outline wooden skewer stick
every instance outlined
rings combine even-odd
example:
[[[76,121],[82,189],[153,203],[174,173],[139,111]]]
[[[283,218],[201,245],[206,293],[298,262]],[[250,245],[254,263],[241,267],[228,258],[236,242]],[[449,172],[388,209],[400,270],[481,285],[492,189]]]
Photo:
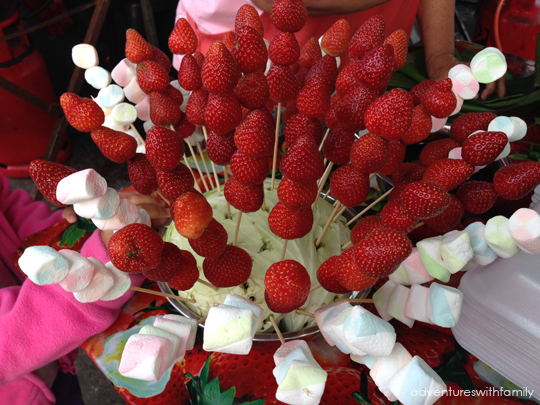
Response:
[[[423,221],[421,222],[420,222],[416,225],[414,229],[418,228],[424,225],[425,225]]]
[[[209,183],[212,188],[215,188],[214,182],[211,175],[207,164],[203,154],[202,147],[200,143],[201,142],[196,142],[196,146],[199,154],[207,175]]]
[[[199,186],[198,181],[195,176],[193,172],[193,170],[191,170],[191,166],[190,166],[186,156],[185,153],[183,157],[184,163],[192,175],[192,176],[194,180],[194,186],[196,190],[202,193],[202,192]]]
[[[187,144],[200,176],[201,176],[204,185],[207,191],[211,190],[208,186],[208,185],[198,162],[197,157],[191,144],[189,141],[189,139],[185,139],[186,144]]]
[[[318,284],[317,285],[311,288],[310,293],[320,288],[322,287],[320,286],[322,285]]]
[[[322,240],[322,239],[330,225],[334,217],[337,213],[340,207],[340,204],[338,204],[334,209],[331,214],[326,223],[321,234],[317,240],[315,245],[317,248]]]
[[[132,122],[130,125],[130,127],[134,132],[137,137],[143,146],[145,146],[145,141],[140,134]]]
[[[328,196],[330,191],[330,187],[326,192],[323,198],[323,200],[327,200],[326,199]]]
[[[349,247],[353,245],[352,241],[349,241],[349,242],[342,246],[341,250],[343,251],[347,249]]]
[[[318,197],[322,191],[323,188],[334,164],[335,163],[331,162],[330,163],[327,167],[323,175],[319,181],[319,186],[317,194]]]
[[[166,202],[170,207],[170,202],[167,198],[163,196],[162,192],[159,190],[155,193],[158,194],[161,198],[164,202]]]
[[[306,310],[301,309],[297,309],[296,312],[297,314],[304,315],[309,317],[314,318],[314,314],[304,311]]]
[[[232,219],[231,208],[230,204],[227,200],[227,211],[228,219]],[[225,165],[224,170],[225,183],[227,183],[229,179],[228,170],[228,166],[226,166]]]
[[[240,226],[242,215],[242,211],[240,211],[239,210],[238,215],[236,226],[233,243],[233,246],[237,246],[238,237]]]
[[[370,181],[377,175],[376,171],[375,173],[372,173],[369,178],[369,182]]]
[[[341,298],[336,298],[335,297],[334,302],[338,302],[345,301],[355,303],[372,303],[374,302],[373,299],[359,299]]]
[[[321,151],[323,147],[323,145],[326,139],[330,132],[330,128],[328,128],[323,138],[319,147],[319,151]]]
[[[342,214],[344,213],[347,208],[346,206],[343,206],[337,214],[333,220],[334,223],[337,222],[337,221]]]
[[[212,160],[211,162],[211,165],[213,170],[215,182],[217,184],[218,192],[221,192],[221,188],[219,179],[216,168],[215,164]],[[208,138],[206,126],[202,126],[202,128],[206,143],[208,143]]]
[[[200,277],[197,281],[198,282],[211,288],[217,291],[218,289],[219,288],[206,281],[201,279]]]
[[[281,332],[272,314],[271,316],[270,314],[269,318],[274,328],[276,333],[278,336],[280,340],[282,345],[285,344],[285,341]]]
[[[282,247],[281,257],[280,261],[283,261],[284,259],[287,248],[288,240],[285,240]]]
[[[359,218],[364,214],[367,212],[374,206],[383,199],[390,194],[393,189],[391,189],[385,193],[368,206],[361,212],[349,221],[346,225],[347,226],[348,226]]]
[[[197,322],[197,325],[199,325],[203,323],[207,319],[207,315],[203,317],[198,320],[197,320],[196,324]]]
[[[134,286],[131,286],[130,289],[136,291],[151,294],[169,298],[177,299],[177,300],[189,302],[193,303],[197,302],[193,299],[192,299],[181,297],[177,295],[160,292],[148,289],[146,289]]]
[[[274,191],[275,177],[277,162],[278,145],[279,137],[280,123],[281,115],[281,102],[279,102],[278,105],[277,119],[276,121],[275,140],[273,158],[272,170],[271,191]]]
[[[309,390],[307,388],[303,388],[303,390],[306,394],[307,395],[309,396]]]

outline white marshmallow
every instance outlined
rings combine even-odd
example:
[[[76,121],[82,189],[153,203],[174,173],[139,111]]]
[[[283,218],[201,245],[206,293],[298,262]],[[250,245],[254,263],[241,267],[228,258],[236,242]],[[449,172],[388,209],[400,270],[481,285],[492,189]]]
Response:
[[[186,90],[181,87],[178,81],[179,80],[175,80],[171,82],[170,81],[171,87],[172,86],[177,89],[182,93],[183,98],[183,102],[181,106],[180,107],[181,111],[185,113],[186,109],[187,103],[191,94],[191,92]]]
[[[387,312],[393,317],[403,323],[412,328],[415,320],[406,316],[405,311],[407,305],[408,297],[410,292],[409,288],[402,285],[396,285],[393,290],[388,302]]]
[[[474,253],[473,260],[480,265],[484,266],[491,263],[497,259],[497,255],[490,247],[487,243],[484,236],[485,229],[485,225],[481,222],[475,222],[469,225],[464,229],[470,234],[470,242]]]
[[[389,276],[389,279],[397,284],[406,285],[422,284],[430,281],[434,279],[432,276],[430,276],[425,268],[422,264],[420,258],[420,254],[415,246],[409,256],[398,268],[394,273]]]
[[[432,127],[430,132],[433,133],[438,131],[442,129],[446,123],[448,119],[448,117],[442,118],[437,118],[432,116]]]
[[[432,323],[431,318],[428,314],[431,314],[431,309],[427,309],[430,305],[429,296],[429,288],[419,285],[412,285],[409,294],[405,310],[405,315],[410,318],[418,321],[423,322],[430,324]]]
[[[451,69],[448,73],[448,77],[452,80],[452,91],[458,96],[462,99],[466,100],[473,99],[478,93],[480,87],[479,83],[474,76],[472,70],[467,66],[462,64],[458,64]]]
[[[98,65],[99,63],[99,59],[97,51],[92,45],[86,44],[78,44],[72,48],[72,59],[74,64],[78,67],[84,69],[88,69]]]
[[[147,154],[146,153],[145,145],[143,144],[139,144],[136,150],[136,154],[137,153]]]
[[[69,274],[60,282],[60,286],[66,291],[71,292],[75,292],[80,291],[86,288],[93,278],[94,270],[94,265],[85,257],[75,251],[67,249],[63,249],[58,252],[60,254],[69,262]]]
[[[144,209],[139,209],[139,218],[138,223],[144,224],[150,227],[152,226],[151,219],[149,213]]]
[[[349,302],[344,301],[342,302],[336,302],[329,305],[324,306],[315,310],[314,315],[316,321],[320,331],[327,343],[331,346],[335,346],[335,344],[332,340],[327,334],[323,328],[323,324],[325,319],[328,314],[334,315],[346,309],[351,307]]]
[[[111,74],[112,78],[118,85],[122,87],[126,87],[136,76],[136,66],[130,62],[126,57],[118,63],[112,71]]]
[[[111,218],[105,219],[98,219],[92,218],[92,222],[101,230],[118,230],[129,224],[134,223],[138,223],[140,218],[139,211],[138,207],[130,201],[126,199],[121,199],[119,205],[117,212]]]
[[[120,125],[129,125],[133,123],[137,118],[137,111],[135,107],[131,104],[127,103],[120,103],[114,107],[111,113],[115,121]]]
[[[140,87],[136,78],[128,83],[124,88],[124,92],[125,96],[131,103],[136,104],[140,103],[147,96],[144,92]]]
[[[111,301],[117,299],[121,297],[130,289],[131,285],[131,280],[128,273],[122,271],[117,268],[109,261],[105,265],[109,271],[113,278],[113,286],[109,289],[105,295],[100,298],[103,301]]]
[[[486,224],[484,231],[484,238],[491,249],[499,256],[503,258],[509,258],[518,253],[520,249],[510,234],[508,227],[508,219],[502,216],[496,216],[489,219]]]
[[[323,322],[323,328],[326,333],[335,344],[337,348],[347,355],[351,353],[359,355],[364,355],[368,354],[349,343],[345,336],[344,326],[347,319],[350,315],[354,307],[350,307],[336,314],[330,313],[326,316]]]
[[[509,136],[509,142],[515,142],[520,140],[524,138],[527,133],[527,125],[524,120],[518,117],[510,117],[512,121],[514,130],[511,136]]]
[[[273,355],[273,359],[276,366],[280,365],[284,360],[287,362],[286,369],[290,364],[290,362],[294,359],[300,360],[303,355],[303,360],[312,363],[317,364],[306,342],[302,340],[292,340],[284,343],[277,350]],[[275,368],[274,371],[274,375],[278,380],[278,384],[281,382],[282,378],[278,378],[277,373]],[[290,356],[292,352],[295,356]]]
[[[111,84],[111,77],[109,72],[103,68],[99,66],[95,66],[90,68],[85,71],[85,79],[87,83],[96,89],[100,90],[105,88]]]
[[[462,231],[453,233],[445,237],[442,242],[440,248],[440,252],[446,268],[453,274],[463,269],[468,262],[474,258],[474,252],[470,243],[470,237],[467,231]]]
[[[256,332],[259,328],[262,321],[263,308],[249,300],[235,294],[228,294],[225,299],[224,304],[238,308],[251,310],[252,314],[253,321],[252,330],[252,337],[255,337]]]
[[[93,169],[86,169],[74,173],[64,178],[58,183],[56,193],[56,198],[64,204],[68,205],[82,202],[86,200],[94,199],[103,196],[107,193],[107,181]]]
[[[79,302],[86,303],[94,302],[100,299],[113,287],[114,279],[109,270],[102,262],[92,257],[87,258],[94,265],[94,273],[91,281],[86,288],[78,292],[74,292],[74,296]]]
[[[444,237],[439,236],[437,237],[427,238],[417,243],[417,247],[420,255],[420,259],[427,272],[433,277],[443,282],[448,282],[450,278],[450,272],[446,267],[443,259],[440,250]]]
[[[164,319],[170,320],[186,324],[190,326],[190,333],[187,342],[186,346],[186,350],[193,350],[197,332],[198,325],[195,320],[178,315],[172,314],[168,314],[164,315]]]
[[[504,76],[507,70],[507,66],[505,57],[501,51],[496,48],[488,47],[477,53],[470,62],[470,66],[475,78],[481,83],[485,83],[485,84],[493,82]]]
[[[170,340],[162,337],[147,335],[134,334],[130,336],[125,345],[119,365],[119,373],[125,377],[146,381],[158,381],[162,376],[161,370],[163,361],[166,359],[171,344]]]
[[[408,351],[400,343],[396,343],[392,351],[388,356],[380,357],[371,368],[370,375],[381,392],[392,402],[398,400],[391,392],[388,386],[389,381],[399,369],[412,359],[412,357]]]
[[[124,101],[125,98],[124,91],[122,88],[116,85],[112,84],[99,91],[98,95],[94,100],[103,108],[111,109],[120,103]]]
[[[150,325],[146,325],[141,328],[138,334],[141,335],[147,335],[156,336],[168,339],[170,343],[169,349],[165,358],[161,365],[160,374],[162,374],[170,367],[175,363],[176,356],[178,352],[181,343],[181,339],[177,336],[162,329]]]
[[[450,116],[452,116],[460,112],[464,102],[464,99],[462,98],[454,92],[454,94],[456,97],[456,106]]]
[[[514,126],[512,121],[510,117],[502,116],[498,116],[489,123],[488,127],[488,131],[495,132],[501,132],[505,133],[508,137],[512,136],[514,130]]]
[[[505,158],[508,157],[511,152],[511,147],[510,143],[507,143],[505,146],[505,147],[501,153],[497,158],[496,160],[500,160]]]
[[[222,353],[239,354],[248,354],[251,349],[253,340],[251,336],[252,324],[252,311],[229,306],[221,305],[219,306],[210,308],[205,324],[203,349],[206,351],[217,351]]]
[[[129,129],[129,125],[124,125],[117,122],[114,118],[114,117],[111,110],[111,114],[105,117],[105,120],[102,126],[109,128],[116,131],[124,132],[128,130]]]
[[[376,307],[380,316],[383,320],[388,321],[394,317],[387,312],[389,300],[393,290],[397,284],[390,280],[389,280],[380,288],[373,294],[373,300]]]
[[[351,354],[350,356],[351,360],[360,364],[365,364],[370,370],[378,360],[380,357],[376,356],[372,356],[368,355],[362,356]],[[400,343],[395,343],[398,344]]]
[[[138,118],[142,121],[146,121],[150,119],[150,112],[149,97],[147,96],[139,103],[135,106],[137,113]]]
[[[461,312],[463,297],[462,292],[455,288],[436,283],[432,283],[429,289],[429,297],[428,316],[430,316],[432,323],[439,326],[448,328],[455,327],[458,323]]]
[[[48,246],[33,246],[26,249],[23,254],[19,259],[18,264],[21,269],[35,284],[42,285],[48,285],[58,283],[65,279],[69,272],[69,263],[64,256],[60,254],[54,249]]]
[[[155,125],[151,120],[148,120],[143,123],[143,128],[146,133]]]
[[[520,249],[530,254],[540,254],[540,215],[532,209],[524,208],[520,208],[508,219],[508,227],[510,234]]]
[[[276,394],[276,399],[284,403],[294,405],[318,405],[324,392],[327,374],[318,364],[316,365],[300,360],[293,360],[288,368],[286,373],[282,381],[278,386]]]
[[[113,216],[117,212],[120,202],[120,198],[115,189],[108,187],[105,195],[73,204],[73,208],[78,215],[84,218],[91,219],[91,218],[100,219],[107,219]]]
[[[179,340],[179,344],[175,356],[176,361],[180,360],[185,356],[186,349],[191,332],[191,327],[188,323],[177,322],[173,320],[157,317],[154,322],[154,327],[161,329],[176,336]]]

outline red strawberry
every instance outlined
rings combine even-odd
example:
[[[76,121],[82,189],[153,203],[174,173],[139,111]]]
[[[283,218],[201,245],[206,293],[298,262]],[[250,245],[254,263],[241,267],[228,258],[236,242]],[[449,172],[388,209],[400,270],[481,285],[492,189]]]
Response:
[[[76,172],[78,170],[65,166],[61,164],[38,159],[31,162],[28,167],[30,176],[35,183],[39,190],[47,200],[56,205],[61,207],[66,206],[56,199],[56,191],[58,183],[64,178]]]
[[[131,136],[123,132],[113,130],[106,127],[101,127],[91,131],[91,137],[105,157],[117,163],[123,163],[134,157],[137,149],[137,141]]]
[[[335,109],[337,118],[339,123],[349,129],[356,131],[365,129],[364,116],[369,106],[378,98],[378,91],[367,89],[365,86],[361,85],[352,90],[345,96],[340,99],[336,104]]]
[[[270,17],[272,23],[279,31],[294,32],[300,31],[304,26],[307,20],[308,13],[303,1],[301,0],[275,0],[272,6]]]
[[[160,65],[167,73],[169,73],[171,69],[171,61],[165,53],[158,48],[153,46],[151,46],[152,50],[152,56],[150,60],[154,61]]]
[[[264,27],[256,8],[249,4],[244,4],[238,9],[235,20],[235,30],[238,32],[239,29],[244,26],[249,26],[253,28],[259,32],[261,36],[264,36]]]
[[[254,158],[272,156],[274,144],[274,134],[271,129],[267,124],[266,115],[262,110],[253,110],[237,128],[234,137],[234,141],[238,149],[243,152],[246,156]]]
[[[336,58],[328,55],[324,55],[317,63],[316,65],[311,68],[306,76],[305,81],[307,84],[311,79],[312,77],[320,73],[324,75],[328,83],[330,89],[330,93],[333,93],[335,90],[335,84],[338,74],[337,63]]]
[[[377,172],[385,165],[388,160],[389,154],[389,143],[379,135],[368,133],[353,143],[350,154],[350,159],[351,163],[357,171],[368,174]]]
[[[256,158],[250,157],[238,150],[231,158],[230,167],[237,181],[238,181],[245,185],[252,186],[263,183],[270,169],[269,162],[267,157]]]
[[[452,80],[448,78],[439,81],[425,91],[421,100],[424,107],[427,113],[437,118],[446,118],[455,110],[457,102],[456,96],[452,91]]]
[[[181,87],[189,91],[193,91],[199,89],[202,85],[201,68],[193,56],[188,54],[183,57],[178,73],[178,81]]]
[[[181,139],[185,139],[191,136],[194,132],[196,128],[196,126],[192,124],[187,120],[186,115],[187,114],[182,114],[182,117],[179,122],[174,125],[174,130],[176,133],[180,138]]]
[[[348,163],[350,158],[352,145],[355,141],[355,134],[354,132],[343,127],[338,127],[331,131],[328,135],[323,145],[323,152],[325,157],[328,161],[338,165],[342,165]]]
[[[298,61],[299,65],[304,68],[310,68],[315,65],[322,56],[320,46],[317,38],[313,37],[307,41],[301,49]]]
[[[243,184],[234,177],[232,177],[225,183],[224,194],[226,201],[235,208],[245,213],[258,211],[262,206],[264,199],[264,192],[263,183],[251,186]]]
[[[410,127],[412,120],[412,112],[413,106],[411,98],[407,91],[400,89],[394,89],[378,98],[367,110],[364,117],[366,126],[369,131],[380,135],[384,138],[390,140],[399,139]]]
[[[387,202],[383,208],[380,212],[380,216],[382,220],[382,227],[392,229],[406,234],[413,230],[417,224],[417,220],[406,211],[403,207],[399,201],[390,201],[392,202]]]
[[[422,179],[425,181],[432,182],[437,184],[447,191],[452,190],[460,185],[470,177],[474,173],[475,167],[461,159],[448,159],[442,159],[433,163],[427,168],[426,168]]]
[[[173,30],[169,37],[168,42],[169,48],[173,54],[193,54],[196,50],[198,46],[198,40],[196,35],[188,21],[184,18],[179,18],[176,22]]]
[[[350,63],[341,70],[338,75],[336,81],[336,90],[339,97],[343,97],[350,91],[358,86],[361,82],[359,78],[362,72],[361,61],[352,59]]]
[[[143,61],[151,59],[152,55],[152,48],[136,30],[132,29],[128,29],[126,32],[126,40],[125,53],[128,60],[133,63],[137,64]]]
[[[188,241],[192,249],[201,257],[218,258],[225,250],[227,243],[228,236],[226,230],[219,222],[212,218],[208,226],[202,235],[197,239]]]
[[[425,172],[426,168],[419,164],[415,163],[408,162],[401,165],[401,166],[392,172],[392,179],[394,182],[394,186],[396,186],[405,183],[411,183],[417,181],[422,180],[423,176]]]
[[[440,186],[434,183],[423,181],[418,181],[408,185],[401,196],[401,203],[408,213],[417,218],[424,219],[433,217],[441,213],[451,202],[449,194]]]
[[[292,70],[287,66],[273,65],[267,73],[267,79],[269,87],[271,99],[277,102],[283,102],[296,99],[299,88],[296,78]]]
[[[431,117],[425,110],[422,105],[418,105],[413,108],[413,113],[411,125],[405,134],[401,138],[402,142],[406,144],[415,144],[420,142],[426,139],[430,134],[432,127],[432,121]]]
[[[298,309],[304,305],[307,300],[307,295],[304,300],[297,303],[293,305],[287,305],[279,303],[279,301],[274,299],[269,295],[267,290],[265,290],[264,295],[265,302],[271,312],[278,313],[289,313]],[[279,402],[274,402],[277,404]]]
[[[413,101],[413,104],[416,106],[421,104],[421,100],[423,95],[426,91],[428,89],[436,83],[436,81],[432,79],[426,79],[425,81],[421,82],[413,87],[410,91],[410,94]]]
[[[300,183],[294,182],[285,177],[284,177],[279,184],[277,192],[279,201],[285,205],[288,208],[292,210],[300,210],[309,208],[315,201],[318,195],[318,187],[317,182],[314,181],[310,183]]]
[[[254,72],[243,76],[239,81],[234,91],[239,100],[240,104],[246,108],[255,109],[263,107],[269,97],[270,93],[267,78],[262,72]]]
[[[389,175],[395,172],[403,163],[405,157],[406,151],[406,145],[400,140],[393,140],[388,143],[388,159],[385,165],[379,170],[379,174],[384,175]]]
[[[190,169],[183,164],[180,163],[172,172],[164,172],[160,170],[156,170],[156,175],[160,190],[164,197],[171,201],[173,201],[186,192],[192,190],[194,186],[194,180]]]
[[[320,404],[324,405],[341,404],[354,404],[358,402],[354,396],[361,388],[360,386],[361,372],[350,368],[342,367],[326,367],[323,369],[327,372],[328,376],[326,383],[325,390],[321,400]],[[378,399],[370,395],[371,404],[375,405],[380,404],[385,404],[385,402],[374,402]],[[382,397],[382,393],[377,395]]]
[[[161,282],[166,282],[172,279],[181,268],[185,260],[181,251],[177,246],[169,242],[164,242],[160,263],[156,267],[142,271],[144,275],[151,280]]]
[[[176,102],[161,92],[155,91],[150,94],[149,98],[150,112],[150,118],[155,125],[169,125],[178,123],[182,117],[182,113],[177,102]]]
[[[132,273],[140,273],[146,270],[156,267],[161,261],[161,257],[163,249],[164,243],[160,235],[150,227],[143,224],[133,223],[122,228],[113,234],[109,241],[108,248],[111,260],[114,266],[125,272]]]
[[[201,68],[202,68],[203,65],[205,60],[205,56],[199,51],[196,51],[193,55],[195,59]]]
[[[211,161],[218,165],[222,166],[229,165],[231,158],[237,149],[234,140],[234,136],[222,136],[211,133],[209,136],[208,141],[206,147],[207,154]]]
[[[226,245],[222,254],[216,258],[207,257],[203,262],[203,268],[204,274],[210,283],[219,288],[234,287],[244,283],[248,280],[251,274],[253,263],[251,256],[243,249],[232,245]]]
[[[356,225],[353,228],[350,235],[351,241],[354,245],[358,244],[362,240],[366,239],[371,232],[382,227],[382,219],[378,216],[371,215],[360,219]]]
[[[176,198],[172,205],[171,210],[177,231],[183,236],[188,239],[196,239],[201,236],[212,219],[212,208],[203,195],[189,191]]]
[[[202,67],[202,80],[205,87],[210,93],[221,94],[225,94],[231,91],[236,85],[241,75],[241,73],[233,57],[224,44],[218,41],[212,44],[206,55],[205,61]]]
[[[324,166],[323,159],[313,138],[305,136],[297,140],[297,142],[292,146],[284,157],[281,162],[280,169],[284,175],[293,181],[303,183],[309,183],[317,180],[324,174]]]
[[[268,55],[273,64],[290,66],[298,61],[300,54],[300,47],[294,33],[288,32],[279,32],[272,40],[269,46]]]
[[[334,107],[330,107],[330,108],[327,112],[324,120],[326,125],[328,129],[332,130],[340,126],[336,114],[336,110]]]
[[[362,272],[356,263],[354,256],[354,249],[348,249],[340,255],[338,260],[336,263],[336,271],[338,275],[338,279],[342,286],[350,291],[361,291],[374,285],[377,281],[377,277],[369,277]]]
[[[393,273],[399,266],[410,254],[412,250],[412,246],[410,240],[402,233],[394,230],[386,229],[380,229],[372,232],[369,237],[360,242],[352,249],[354,253],[354,259],[357,265],[364,274],[369,277],[383,277]]]
[[[342,286],[339,281],[337,263],[339,259],[339,256],[331,256],[320,265],[317,271],[317,280],[322,287],[326,290],[333,293],[338,294],[343,294],[349,292],[349,290]]]
[[[186,107],[186,117],[187,121],[193,125],[205,125],[204,116],[205,110],[208,102],[209,92],[203,87],[192,92],[188,100]]]
[[[494,188],[494,184],[483,181],[468,181],[460,186],[457,192],[457,196],[462,203],[467,211],[473,214],[483,214],[493,207],[497,199],[497,193]]]
[[[506,134],[502,132],[479,132],[481,133],[472,134],[464,141],[462,149],[462,159],[474,166],[480,166],[489,164],[496,160],[500,154],[501,154],[508,142],[508,138]]]
[[[286,207],[282,202],[278,202],[271,210],[268,218],[269,228],[277,236],[287,240],[291,240],[303,237],[311,231],[313,224],[313,213],[311,207],[300,210],[292,210]]]
[[[248,73],[265,70],[268,57],[268,52],[262,36],[257,30],[249,26],[245,25],[236,31],[235,42],[231,52],[240,70],[245,73]]]
[[[305,300],[309,294],[311,286],[311,280],[309,274],[304,266],[295,260],[285,260],[275,263],[270,266],[266,272],[264,282],[268,295],[280,305],[296,305]]]
[[[481,130],[487,132],[489,124],[496,116],[496,114],[488,112],[484,113],[467,113],[457,117],[453,122],[450,131],[450,136],[458,142],[461,143],[467,139],[473,132]]]
[[[101,127],[105,120],[105,116],[103,111],[99,105],[93,100],[86,98],[81,98],[74,94],[70,93],[64,93],[60,98],[60,102],[65,115],[70,125],[80,132],[89,132]]]
[[[329,55],[335,57],[339,56],[346,51],[351,37],[350,30],[350,26],[347,20],[342,19],[335,22],[331,28],[323,35],[321,42],[321,47],[324,52]]]
[[[211,93],[208,98],[208,102],[206,106],[204,118],[206,124],[212,131],[219,135],[225,134],[235,129],[241,121],[242,117],[241,107],[237,97],[232,92],[226,95],[218,95]]]
[[[199,277],[199,270],[197,266],[197,262],[195,258],[192,253],[186,250],[181,250],[182,255],[184,260],[181,265],[179,269],[175,275],[172,279],[168,281],[170,287],[176,290],[183,291],[191,289],[197,281]]]
[[[161,126],[156,125],[148,131],[146,141],[146,151],[147,157],[150,162],[156,169],[164,171],[172,171],[177,167],[185,152],[183,143],[176,134],[175,132]]]
[[[394,48],[389,44],[384,44],[374,49],[364,56],[359,62],[358,80],[364,84],[367,87],[374,90],[382,91],[386,90],[392,71],[394,64]]]
[[[330,190],[332,195],[344,205],[348,207],[354,207],[359,205],[364,202],[368,195],[370,190],[369,179],[369,175],[358,171],[350,164],[339,167],[332,175],[330,181]]]
[[[152,195],[159,188],[155,169],[147,159],[146,154],[140,153],[136,153],[132,159],[128,161],[128,171],[130,180],[132,185],[137,192],[144,195]]]
[[[233,53],[232,52],[236,38],[236,35],[234,31],[230,31],[226,33],[223,39],[223,42],[229,51],[229,52]]]
[[[440,214],[432,218],[426,219],[424,221],[425,225],[426,225],[435,231],[439,232],[443,234],[451,230],[457,226],[461,219],[465,211],[464,205],[461,202],[455,195],[450,195],[451,201],[447,208]]]
[[[155,91],[164,91],[169,84],[169,80],[168,73],[157,63],[150,60],[146,60],[137,65],[137,80],[140,87],[147,95]]]
[[[419,159],[422,165],[426,167],[439,160],[443,159],[448,158],[448,155],[451,150],[460,146],[458,142],[451,138],[446,138],[431,142],[424,146],[420,154]]]
[[[178,106],[179,108],[183,103],[184,99],[181,91],[175,87],[171,84],[169,84],[165,90],[163,92],[166,96],[173,100]]]
[[[400,200],[401,196],[403,192],[407,187],[409,183],[407,182],[405,183],[401,183],[394,186],[391,193],[390,193],[388,197],[388,201],[393,201]],[[414,180],[417,181],[419,180]]]
[[[349,47],[350,59],[359,59],[365,56],[371,50],[383,44],[385,36],[385,25],[383,17],[379,15],[375,15],[362,24],[353,36],[350,42]]]
[[[289,119],[286,124],[284,129],[285,139],[289,148],[293,146],[299,138],[305,135],[312,137],[316,144],[319,145],[322,140],[324,135],[322,126],[318,120],[309,118],[302,114],[296,114]]]
[[[392,45],[394,49],[394,62],[393,71],[396,71],[402,68],[405,64],[407,56],[408,48],[408,36],[404,30],[400,29],[393,32],[390,36],[385,39],[384,43]]]
[[[300,112],[310,118],[323,118],[330,106],[330,101],[331,95],[325,78],[323,74],[317,74],[309,80],[304,87],[298,94],[297,107]]]

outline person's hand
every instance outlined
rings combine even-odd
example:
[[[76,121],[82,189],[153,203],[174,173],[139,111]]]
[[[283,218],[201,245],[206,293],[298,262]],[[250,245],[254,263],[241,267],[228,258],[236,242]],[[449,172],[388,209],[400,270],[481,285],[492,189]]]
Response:
[[[72,206],[69,206],[62,210],[62,217],[72,224],[76,222],[77,222],[77,217]]]
[[[164,225],[168,218],[170,218],[170,209],[166,208],[167,203],[154,197],[140,194],[132,194],[127,198],[136,205],[140,209],[145,209],[148,213],[152,221],[152,228],[157,229]]]

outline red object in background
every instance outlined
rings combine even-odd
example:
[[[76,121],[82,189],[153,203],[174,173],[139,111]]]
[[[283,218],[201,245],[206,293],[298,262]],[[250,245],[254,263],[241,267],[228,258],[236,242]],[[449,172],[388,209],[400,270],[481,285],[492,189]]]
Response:
[[[535,61],[535,51],[537,39],[540,32],[540,2],[536,0],[485,0],[481,7],[474,35],[473,42],[482,44],[486,46],[496,47],[494,29],[495,16],[497,7],[501,1],[504,1],[498,21],[500,41],[503,52],[515,55],[531,60]]]
[[[38,108],[0,87],[0,173],[10,177],[22,178],[29,177],[28,170],[28,164],[33,160],[43,158],[45,154],[56,121],[55,117]],[[30,92],[49,103],[59,103],[55,93],[43,59],[39,52],[31,49],[27,36],[23,35],[12,41],[0,42],[0,76]],[[18,10],[11,17],[4,21],[0,22],[0,37],[7,35],[4,31],[12,25],[17,31],[24,29]],[[57,161],[62,162],[69,156],[69,150],[62,150]],[[20,57],[24,59],[13,64]]]

